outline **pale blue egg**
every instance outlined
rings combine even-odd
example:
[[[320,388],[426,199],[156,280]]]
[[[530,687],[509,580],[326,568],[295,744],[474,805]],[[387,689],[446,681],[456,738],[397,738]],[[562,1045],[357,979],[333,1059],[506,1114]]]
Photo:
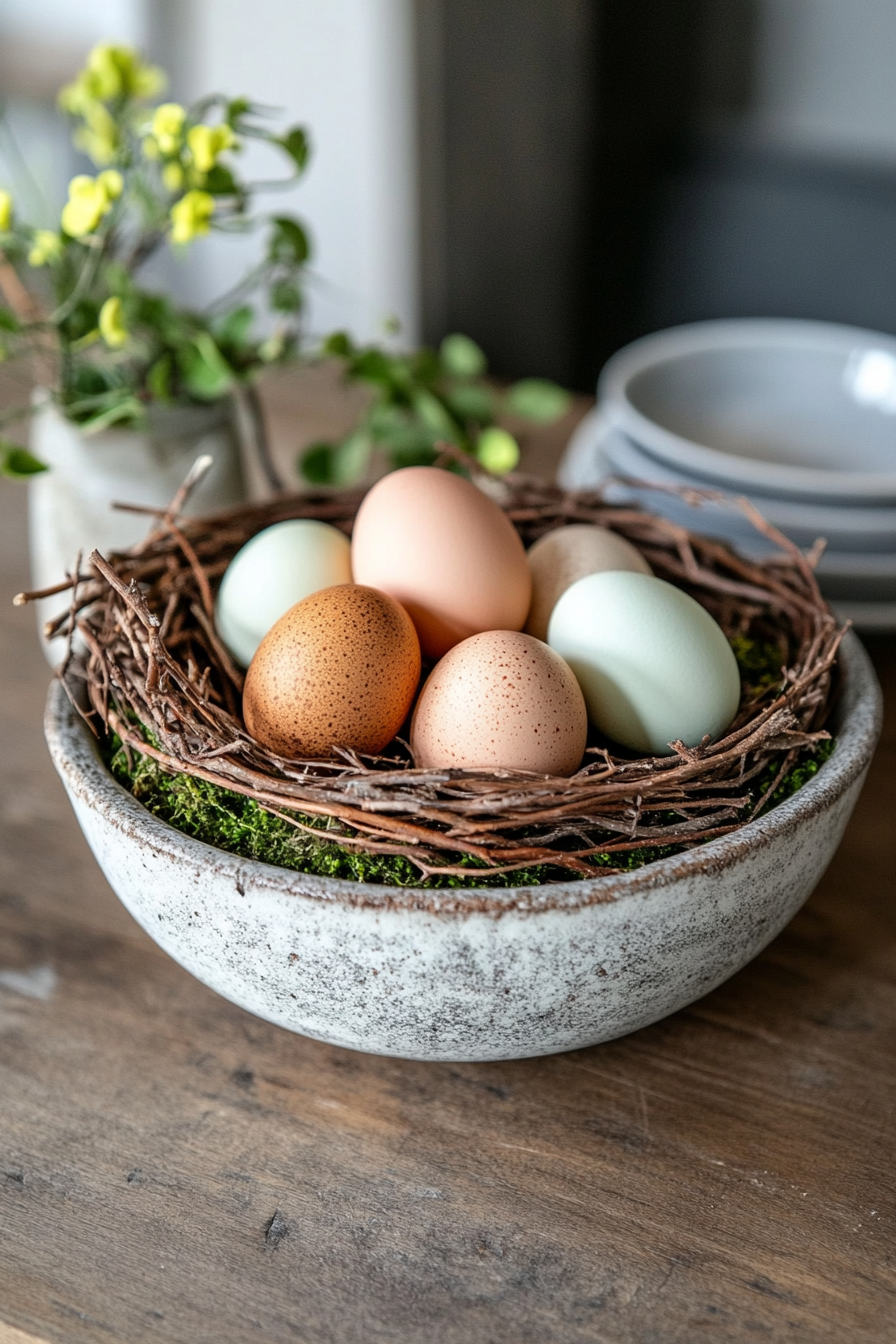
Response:
[[[233,558],[222,579],[216,605],[216,625],[220,637],[237,662],[248,667],[261,640],[282,615],[298,602],[323,588],[351,582],[350,543],[347,537],[335,527],[315,520],[297,519],[278,523],[255,535]]]
[[[690,596],[657,577],[634,572],[609,571],[586,576],[569,587],[556,604],[548,626],[548,643],[569,663],[582,689],[591,722],[612,740],[645,754],[670,754],[670,743],[677,740],[693,748],[707,735],[715,740],[725,732],[737,711],[740,698],[740,678],[736,660],[726,637],[712,616]]]

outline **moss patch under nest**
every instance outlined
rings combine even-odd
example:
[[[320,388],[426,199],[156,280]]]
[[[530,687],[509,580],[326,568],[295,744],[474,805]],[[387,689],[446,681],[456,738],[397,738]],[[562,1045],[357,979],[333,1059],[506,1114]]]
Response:
[[[152,813],[186,834],[227,852],[295,871],[334,878],[390,886],[443,887],[515,887],[578,879],[581,875],[553,865],[541,864],[508,873],[490,874],[486,866],[469,855],[458,860],[469,874],[422,877],[414,864],[402,856],[373,854],[353,849],[327,836],[328,821],[296,813],[296,819],[320,832],[319,838],[298,830],[247,797],[187,774],[168,775],[151,757],[126,752],[118,738],[108,738],[105,757],[116,779]],[[780,651],[776,646],[740,637],[731,640],[747,697],[777,685],[781,679]],[[833,750],[834,741],[824,741],[804,753],[782,779],[765,805],[772,808],[793,794],[814,775]],[[679,851],[682,846],[647,846],[622,853],[595,854],[590,861],[598,872],[603,867],[631,870]],[[774,764],[749,787],[752,807],[774,780]]]

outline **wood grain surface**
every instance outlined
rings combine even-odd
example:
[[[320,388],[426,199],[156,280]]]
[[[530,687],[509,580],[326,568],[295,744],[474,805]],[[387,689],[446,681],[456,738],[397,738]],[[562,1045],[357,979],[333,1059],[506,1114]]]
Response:
[[[156,948],[119,905],[92,860],[48,761],[40,726],[48,673],[35,642],[32,614],[8,603],[26,579],[24,489],[0,482],[0,1315],[1,1344],[106,1342],[389,1344],[690,1344],[694,1341],[889,1342],[896,1338],[896,731],[896,647],[882,640],[871,647],[889,700],[887,730],[860,808],[829,872],[804,910],[760,958],[719,990],[683,1012],[619,1042],[571,1054],[510,1064],[437,1066],[358,1055],[290,1035],[215,997]]]

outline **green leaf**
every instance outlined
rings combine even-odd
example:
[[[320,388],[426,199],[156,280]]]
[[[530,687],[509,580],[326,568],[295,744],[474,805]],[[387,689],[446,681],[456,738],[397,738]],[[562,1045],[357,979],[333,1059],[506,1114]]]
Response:
[[[248,99],[244,97],[240,97],[232,100],[228,103],[226,111],[226,120],[231,126],[243,116],[250,111],[252,105]]]
[[[41,462],[27,450],[9,441],[0,439],[0,475],[17,479],[24,479],[47,470],[46,465]]]
[[[335,444],[324,442],[317,442],[311,445],[300,454],[297,465],[300,475],[311,484],[320,485],[334,485],[334,475],[333,460],[335,452]]]
[[[0,306],[0,329],[13,333],[17,332],[21,329],[21,324],[18,319],[12,311],[4,307]]]
[[[322,343],[321,350],[322,355],[343,358],[351,358],[355,352],[355,347],[349,335],[343,331],[337,331],[328,336]]]
[[[216,163],[206,174],[202,189],[213,195],[222,195],[227,196],[240,194],[240,189],[231,171],[224,164]]]
[[[306,166],[310,155],[310,146],[307,134],[303,127],[292,127],[275,142],[281,146],[292,159],[296,167],[297,172],[301,173]]]
[[[406,446],[396,445],[392,447],[390,454],[392,466],[396,469],[411,466],[431,466],[436,459],[437,454],[434,448],[429,444],[419,443]]]
[[[276,311],[286,313],[296,313],[302,308],[302,292],[298,285],[290,280],[282,279],[274,282],[270,288],[270,300],[272,308]]]
[[[144,420],[145,410],[140,401],[134,396],[119,396],[118,400],[113,401],[106,409],[80,422],[82,430],[87,435],[95,434],[115,424],[125,422],[136,423]]]
[[[147,389],[154,399],[160,401],[168,401],[171,397],[172,358],[170,353],[165,353],[149,369],[146,378]]]
[[[506,403],[507,411],[538,423],[548,423],[557,419],[568,411],[571,399],[569,393],[555,383],[541,379],[526,379],[514,384],[507,393]]]
[[[239,307],[231,312],[217,325],[215,333],[217,341],[222,345],[231,345],[235,347],[246,347],[249,343],[249,337],[255,315],[252,307],[247,304]]]
[[[370,460],[372,445],[370,438],[364,429],[357,429],[337,445],[333,458],[334,483],[338,486],[347,486],[355,483],[365,475]]]
[[[463,421],[474,421],[480,424],[488,424],[494,419],[495,411],[494,397],[483,384],[463,383],[453,385],[445,391],[444,398],[453,414]]]
[[[497,475],[502,475],[514,469],[518,464],[520,457],[519,445],[514,437],[507,431],[498,427],[489,427],[479,437],[476,449],[477,459],[487,470]]]
[[[348,373],[353,378],[379,386],[391,393],[405,389],[407,380],[404,366],[398,359],[375,347],[369,347],[355,353]]]
[[[295,219],[288,217],[276,217],[272,221],[274,228],[269,242],[268,253],[270,261],[293,266],[300,266],[306,262],[310,254],[310,245],[304,229]]]
[[[488,367],[484,351],[470,338],[458,332],[447,336],[442,340],[439,350],[440,360],[446,372],[456,377],[473,378],[482,376]]]
[[[372,449],[370,436],[361,428],[356,430],[339,443],[318,442],[309,446],[299,458],[299,471],[306,481],[315,485],[344,486],[354,483],[364,475],[368,466]]]
[[[200,332],[191,344],[182,347],[178,352],[178,360],[188,390],[196,398],[202,400],[216,400],[226,394],[233,384],[234,375],[210,334],[206,332]]]
[[[459,427],[437,397],[426,391],[419,391],[413,397],[413,403],[414,409],[425,426],[438,438],[453,440],[457,437]]]

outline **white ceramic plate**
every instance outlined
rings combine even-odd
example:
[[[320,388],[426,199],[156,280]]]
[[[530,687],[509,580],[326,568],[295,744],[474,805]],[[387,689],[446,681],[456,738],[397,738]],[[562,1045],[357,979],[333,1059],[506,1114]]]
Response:
[[[896,505],[896,338],[830,323],[753,319],[698,323],[650,335],[620,350],[605,366],[598,384],[598,402],[613,424],[656,458],[731,489],[857,504]]]

